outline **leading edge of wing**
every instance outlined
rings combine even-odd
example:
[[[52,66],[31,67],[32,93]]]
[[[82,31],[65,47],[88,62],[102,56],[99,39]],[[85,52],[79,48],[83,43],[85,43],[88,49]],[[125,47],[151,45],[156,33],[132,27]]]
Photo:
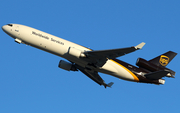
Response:
[[[141,43],[136,46],[124,48],[114,49],[104,50],[90,51],[86,51],[85,54],[90,57],[95,57],[100,58],[105,57],[109,59],[114,59],[114,58],[122,56],[129,53],[133,52],[137,50],[142,49],[142,47],[146,44],[143,42]]]

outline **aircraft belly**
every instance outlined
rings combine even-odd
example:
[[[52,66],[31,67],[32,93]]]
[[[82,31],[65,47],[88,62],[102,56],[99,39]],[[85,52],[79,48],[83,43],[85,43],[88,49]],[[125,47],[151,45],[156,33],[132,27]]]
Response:
[[[137,81],[134,77],[133,73],[129,70],[121,65],[112,60],[108,60],[104,66],[102,68],[102,72],[108,74],[109,74],[118,78],[131,81]],[[107,73],[110,72],[112,73]]]

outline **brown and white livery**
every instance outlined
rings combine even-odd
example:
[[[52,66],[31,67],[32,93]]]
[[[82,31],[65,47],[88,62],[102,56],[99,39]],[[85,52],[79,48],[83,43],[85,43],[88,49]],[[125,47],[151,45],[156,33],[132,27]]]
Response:
[[[105,87],[111,87],[113,84],[113,82],[106,84],[103,79],[99,76],[98,72],[108,74],[113,76],[124,80],[144,83],[161,84],[165,83],[164,77],[175,77],[175,72],[165,67],[177,54],[177,53],[170,51],[163,54],[151,60],[147,61],[139,57],[136,64],[138,67],[137,67],[117,59],[116,58],[135,51],[140,49],[146,44],[143,42],[136,46],[132,47],[123,48],[106,50],[101,50],[95,51],[90,49],[74,43],[52,35],[30,27],[18,24],[7,24],[2,27],[3,31],[16,40],[15,42],[24,44],[29,45],[34,47],[48,52],[53,54],[64,58],[69,61],[60,60],[59,67],[68,71],[80,71],[97,83]]]

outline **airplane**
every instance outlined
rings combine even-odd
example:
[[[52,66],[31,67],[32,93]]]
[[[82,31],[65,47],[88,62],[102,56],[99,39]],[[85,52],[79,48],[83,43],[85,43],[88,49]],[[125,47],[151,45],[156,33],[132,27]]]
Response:
[[[167,68],[166,67],[171,60],[178,54],[172,51],[169,51],[154,58],[148,61],[142,58],[138,58],[136,64],[138,67],[132,65],[118,59],[116,58],[122,56],[140,49],[146,44],[143,42],[135,46],[123,48],[104,50],[93,50],[77,44],[58,37],[52,35],[36,29],[24,25],[18,24],[8,24],[3,26],[2,25],[2,30],[11,37],[15,39],[15,42],[25,44],[45,51],[61,57],[66,59],[69,61],[60,60],[58,67],[65,70],[70,71],[79,71],[83,73],[88,77],[98,84],[103,85],[106,89],[106,87],[110,87],[115,83],[111,82],[106,84],[102,78],[100,77],[99,73],[104,73],[124,80],[141,83],[149,83],[158,85],[166,83],[163,77],[170,77],[174,78],[175,72]]]

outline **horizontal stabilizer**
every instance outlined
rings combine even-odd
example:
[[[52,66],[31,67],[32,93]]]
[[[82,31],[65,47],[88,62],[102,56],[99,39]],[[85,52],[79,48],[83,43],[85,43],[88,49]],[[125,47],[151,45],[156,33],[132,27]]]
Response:
[[[156,80],[160,79],[165,76],[170,72],[166,71],[165,71],[161,70],[163,71],[158,71],[146,74],[145,75],[145,76],[147,79]]]

